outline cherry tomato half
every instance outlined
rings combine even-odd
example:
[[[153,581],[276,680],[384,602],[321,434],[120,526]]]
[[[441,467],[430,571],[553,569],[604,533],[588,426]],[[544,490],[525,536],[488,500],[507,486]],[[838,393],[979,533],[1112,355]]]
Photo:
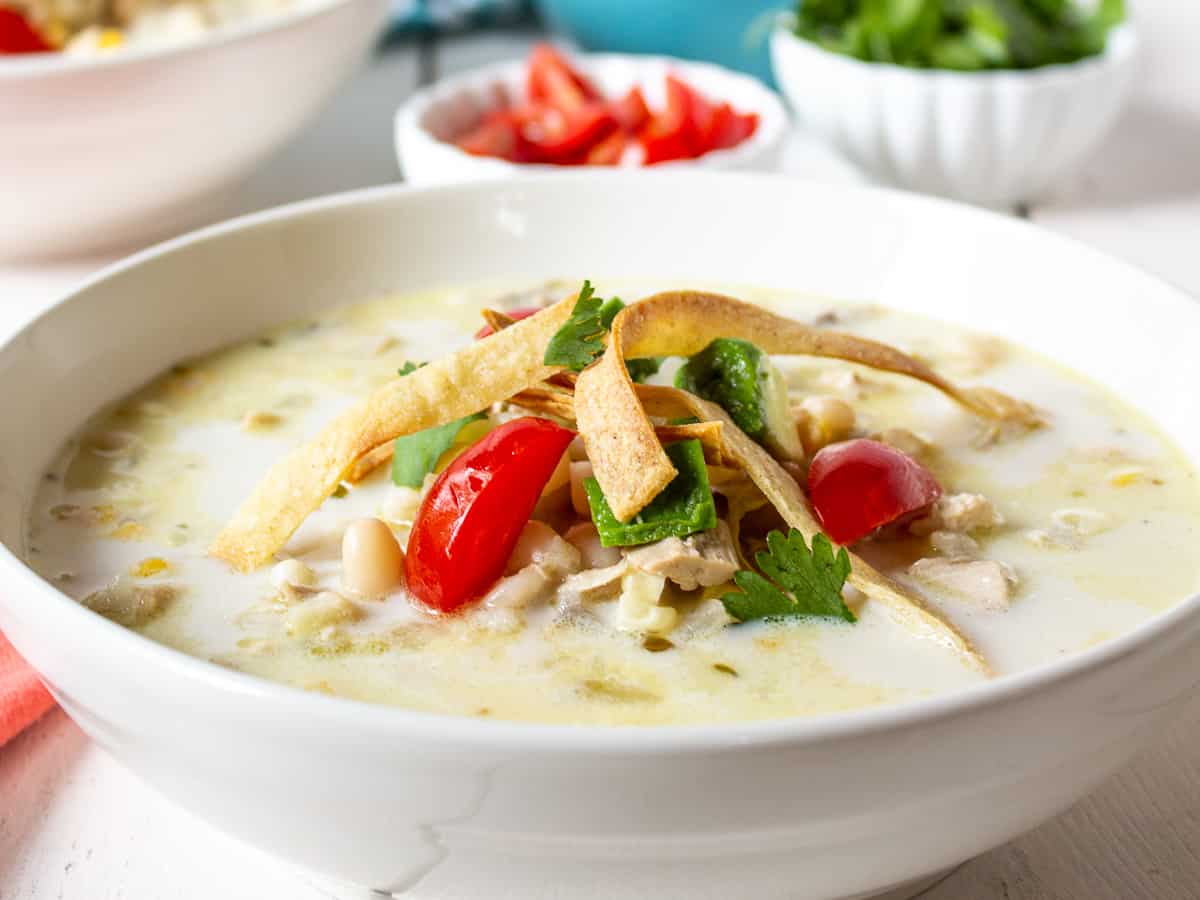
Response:
[[[447,614],[482,596],[500,576],[545,485],[576,433],[543,418],[525,417],[502,424],[457,457],[440,475],[422,503],[412,527],[405,564],[408,591],[427,608]]]
[[[809,495],[822,527],[833,541],[842,545],[852,544],[879,528],[927,507],[943,493],[934,475],[920,463],[899,450],[875,441],[858,439],[825,447],[814,456],[808,471]]]
[[[54,49],[30,23],[24,16],[14,10],[0,6],[0,55],[49,52]]]
[[[519,320],[529,317],[542,310],[538,307],[523,307],[505,311],[505,313],[510,319]],[[475,339],[483,339],[493,334],[494,330],[491,325],[485,325],[474,334]]]
[[[662,112],[654,115],[643,129],[640,136],[645,152],[645,164],[650,165],[656,163],[687,158],[691,155],[689,136],[689,119],[691,103],[691,92],[683,82],[672,76],[666,78],[666,107]]]

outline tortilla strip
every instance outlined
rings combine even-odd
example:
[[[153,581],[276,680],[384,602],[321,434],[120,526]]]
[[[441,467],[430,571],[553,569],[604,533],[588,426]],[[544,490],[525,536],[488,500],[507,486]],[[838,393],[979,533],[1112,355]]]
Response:
[[[655,390],[675,394],[679,402],[687,404],[696,417],[725,423],[723,434],[726,451],[746,473],[788,524],[802,533],[809,544],[821,530],[798,483],[760,446],[739,429],[721,407],[684,391],[671,388],[658,388]],[[851,552],[851,573],[847,581],[869,598],[883,605],[900,625],[919,637],[930,639],[954,651],[971,667],[986,675],[992,674],[990,667],[969,639],[925,605],[919,596],[909,592]],[[739,519],[747,510],[740,510]]]
[[[560,369],[543,364],[545,345],[571,313],[577,298],[573,295],[532,316],[381,387],[337,417],[314,438],[274,464],[216,539],[209,553],[244,572],[268,562],[303,522],[334,490],[358,459],[400,436],[452,421],[486,408],[550,377]]]
[[[613,319],[609,347],[599,361],[579,375],[576,387],[576,417],[597,477],[617,519],[627,521],[648,504],[672,479],[676,472],[653,435],[638,401],[638,393],[625,368],[624,357],[685,356],[697,353],[718,337],[741,338],[772,354],[798,354],[841,359],[924,381],[984,418],[1033,426],[1041,422],[1031,406],[987,388],[962,388],[946,380],[923,363],[887,345],[846,334],[817,329],[727,296],[687,291],[659,293],[625,308]]]
[[[511,325],[516,321],[503,312],[486,308],[481,310],[481,314],[487,324],[494,332],[498,332]]]
[[[733,461],[725,451],[722,436],[723,426],[718,422],[706,422],[678,426],[664,425],[655,427],[655,434],[663,444],[693,438],[701,441],[706,461],[714,465],[730,465]],[[366,454],[354,463],[344,480],[351,483],[357,483],[369,475],[377,468],[390,462],[394,449],[394,442],[389,441]],[[561,399],[555,398],[552,404],[553,408],[539,409],[536,403],[525,396],[530,392],[523,392],[514,397],[514,401],[533,412],[547,412],[568,419],[573,418],[573,407],[567,394],[565,407]]]

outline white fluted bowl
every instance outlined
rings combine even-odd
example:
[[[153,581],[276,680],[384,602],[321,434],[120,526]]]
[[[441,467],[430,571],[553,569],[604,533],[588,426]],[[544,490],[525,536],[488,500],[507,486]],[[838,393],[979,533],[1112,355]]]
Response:
[[[781,22],[771,37],[771,58],[776,81],[802,123],[883,182],[995,208],[1008,207],[1039,198],[1089,155],[1115,122],[1127,98],[1136,68],[1137,38],[1129,24],[1112,31],[1105,53],[1077,63],[1032,69],[965,72],[920,69],[863,61],[829,51],[799,37]]]

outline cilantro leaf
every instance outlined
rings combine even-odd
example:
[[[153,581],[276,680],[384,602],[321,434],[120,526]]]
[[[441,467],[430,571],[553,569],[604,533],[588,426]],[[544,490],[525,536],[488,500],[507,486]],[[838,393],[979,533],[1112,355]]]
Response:
[[[768,551],[756,553],[756,561],[763,574],[744,570],[737,572],[733,579],[742,592],[729,592],[720,599],[730,615],[742,622],[754,620],[808,617],[839,619],[853,623],[857,618],[842,599],[841,590],[851,570],[848,552],[842,547],[835,557],[831,541],[823,534],[814,535],[811,550],[798,530],[790,529],[786,537],[779,531],[771,531],[767,537]]]
[[[797,34],[831,51],[865,60],[921,68],[938,68],[962,70],[1021,69],[1073,62],[1104,52],[1110,31],[1126,19],[1125,0],[881,0],[799,0],[795,16]]]
[[[398,371],[398,375],[402,377],[410,374],[427,364],[426,362],[415,363],[411,361],[406,361],[400,368]]]
[[[562,366],[580,372],[604,351],[603,338],[607,330],[601,319],[602,299],[595,296],[590,281],[585,280],[569,318],[550,339],[544,354],[544,364],[554,366]]]
[[[399,486],[419,488],[423,485],[425,476],[434,470],[440,457],[452,446],[459,433],[468,423],[483,419],[485,415],[481,412],[451,422],[397,438],[395,442],[391,473],[392,482]]]
[[[599,311],[600,322],[602,326],[606,331],[611,329],[613,320],[619,312],[625,308],[626,304],[616,296],[603,303]]]

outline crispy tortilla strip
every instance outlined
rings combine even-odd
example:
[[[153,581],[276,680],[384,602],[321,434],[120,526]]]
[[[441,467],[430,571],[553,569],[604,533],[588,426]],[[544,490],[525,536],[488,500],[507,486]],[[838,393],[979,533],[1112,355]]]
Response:
[[[364,479],[378,468],[390,462],[393,455],[394,443],[390,441],[375,448],[360,458],[351,466],[344,479],[351,484],[356,484]]]
[[[751,341],[768,353],[809,355],[845,360],[924,381],[984,418],[1032,427],[1041,421],[1030,405],[986,388],[962,388],[946,380],[923,363],[887,345],[846,334],[818,329],[729,297],[707,292],[662,292],[625,308],[614,319],[608,349],[598,362],[579,375],[576,388],[576,415],[596,476],[618,519],[625,522],[656,497],[676,473],[652,434],[645,413],[637,406],[638,393],[625,368],[624,357],[693,355],[720,336]]]
[[[739,430],[721,407],[683,391],[670,388],[658,388],[680,394],[680,401],[688,404],[696,417],[725,422],[723,434],[726,449],[788,524],[802,533],[809,544],[821,530],[799,485],[763,448]],[[872,600],[882,604],[899,624],[918,637],[932,640],[954,651],[967,665],[985,675],[991,675],[990,667],[968,638],[926,606],[919,596],[907,591],[856,555],[850,552],[851,570],[848,582]],[[749,509],[739,509],[738,522]]]
[[[707,463],[728,466],[736,463],[726,452],[722,439],[723,425],[719,422],[702,422],[683,425],[662,425],[654,426],[655,435],[661,443],[665,444],[681,440],[696,439],[701,442]],[[571,394],[566,391],[534,387],[513,395],[512,402],[534,413],[554,415],[565,420],[574,420],[574,407]],[[393,456],[394,442],[389,441],[361,457],[353,464],[343,480],[353,484],[359,482],[381,466],[387,464]],[[673,404],[672,408],[684,409]]]
[[[249,571],[269,561],[305,519],[334,489],[358,459],[399,436],[445,423],[482,410],[552,376],[559,370],[542,363],[545,345],[570,314],[576,299],[573,295],[539,313],[381,387],[337,417],[314,438],[275,464],[217,537],[209,553],[240,570]]]
[[[516,321],[503,312],[485,308],[480,312],[487,325],[493,329],[493,332],[498,332],[515,323]]]

